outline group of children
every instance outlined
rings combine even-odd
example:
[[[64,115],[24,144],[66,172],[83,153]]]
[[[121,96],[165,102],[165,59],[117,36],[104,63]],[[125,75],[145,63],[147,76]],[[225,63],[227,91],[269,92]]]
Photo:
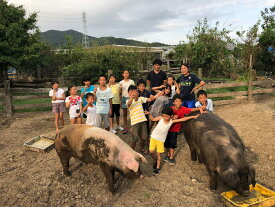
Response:
[[[81,90],[81,96],[77,95],[77,87],[74,85],[68,87],[66,94],[63,89],[60,89],[57,81],[52,81],[52,90],[48,93],[52,100],[52,111],[55,116],[55,124],[56,132],[59,132],[59,121],[61,126],[64,125],[63,114],[68,107],[71,124],[81,124],[84,118],[86,124],[103,128],[117,134],[117,130],[121,130],[125,134],[129,132],[127,123],[128,109],[131,126],[131,132],[132,138],[130,146],[135,149],[137,141],[140,141],[140,151],[146,154],[149,152],[145,149],[145,144],[149,144],[149,150],[154,161],[153,172],[155,175],[160,173],[161,154],[166,151],[165,161],[171,165],[175,165],[174,153],[177,143],[177,137],[180,131],[182,122],[190,119],[197,118],[198,115],[185,117],[192,111],[199,111],[203,114],[205,110],[213,111],[213,105],[211,100],[207,99],[207,95],[205,91],[201,90],[197,93],[198,101],[195,108],[187,108],[182,106],[183,102],[182,97],[178,94],[179,86],[173,76],[168,76],[167,83],[160,86],[151,88],[157,95],[153,95],[150,91],[146,89],[146,81],[141,79],[136,83],[130,79],[130,75],[128,70],[122,71],[123,80],[118,83],[114,74],[110,75],[107,85],[107,77],[104,75],[100,75],[98,81],[98,87],[92,86],[89,78],[82,79],[84,86]],[[123,128],[120,124],[120,107],[123,111]],[[114,121],[116,121],[116,129],[114,126]],[[153,129],[154,123],[157,126]]]

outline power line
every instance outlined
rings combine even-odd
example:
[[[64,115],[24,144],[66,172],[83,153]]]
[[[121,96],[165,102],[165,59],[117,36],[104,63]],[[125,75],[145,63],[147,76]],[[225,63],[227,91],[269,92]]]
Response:
[[[83,10],[82,16],[83,30],[82,45],[83,47],[88,48],[89,46],[89,39],[87,35],[87,31],[86,20],[86,15],[84,11]]]

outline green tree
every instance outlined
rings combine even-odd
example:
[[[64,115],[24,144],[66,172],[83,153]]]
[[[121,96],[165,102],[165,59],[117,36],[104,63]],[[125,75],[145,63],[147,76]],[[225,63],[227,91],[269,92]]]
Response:
[[[0,0],[0,55],[0,80],[7,79],[7,70],[8,66],[12,66],[17,68],[30,56],[33,51],[34,44],[38,42],[38,35],[39,31],[36,23],[37,14],[35,13],[30,14],[27,18],[26,12],[23,6],[15,6],[12,4],[8,4],[7,0]]]

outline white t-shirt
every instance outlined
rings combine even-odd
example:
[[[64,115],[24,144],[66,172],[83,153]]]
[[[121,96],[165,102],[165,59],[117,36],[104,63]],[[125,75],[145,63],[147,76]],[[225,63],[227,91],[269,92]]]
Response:
[[[206,108],[207,111],[213,111],[213,103],[211,99],[207,99],[207,103]],[[197,108],[202,107],[201,103],[198,101],[195,103],[195,107]]]
[[[112,91],[110,88],[107,88],[104,90],[103,91],[98,88],[96,94],[96,113],[99,114],[108,114],[110,109],[110,104],[109,99],[110,99],[114,98],[114,94],[113,96]]]
[[[156,127],[154,129],[151,135],[152,138],[162,142],[165,142],[168,132],[172,124],[172,119],[170,119],[170,122],[168,124],[164,123],[163,117],[158,123]]]
[[[94,104],[93,107],[91,107],[89,106],[86,111],[87,112],[85,112],[87,116],[86,123],[87,125],[96,126],[97,126],[97,120],[96,107]]]
[[[55,91],[55,97],[58,98],[62,98],[62,96],[64,92],[64,90],[59,88],[58,89],[56,93]],[[63,100],[56,100],[52,101],[52,103],[61,103],[65,101]],[[53,95],[54,90],[52,88],[49,92],[49,96],[52,97]]]
[[[176,86],[174,85],[172,86],[171,87],[171,96],[168,98],[170,99],[174,98],[173,97],[176,93]]]
[[[122,96],[125,97],[129,97],[128,91],[128,87],[131,85],[135,85],[134,81],[130,79],[127,81],[123,80],[119,82],[121,84],[122,88]]]
[[[80,96],[75,96],[77,97],[73,98],[71,96],[67,96],[69,97],[66,97],[65,101],[66,103],[70,102],[69,113],[70,118],[76,118],[77,116],[77,112],[75,111],[80,110],[80,105],[82,102],[82,100]]]

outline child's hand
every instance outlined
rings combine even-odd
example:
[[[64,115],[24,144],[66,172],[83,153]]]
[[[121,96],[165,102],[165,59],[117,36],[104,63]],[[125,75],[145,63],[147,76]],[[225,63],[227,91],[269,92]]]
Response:
[[[203,107],[199,107],[200,113],[201,114],[202,114],[204,110]]]
[[[172,119],[174,119],[172,120],[178,119],[178,115],[173,115]]]
[[[148,115],[151,114],[149,111],[145,110],[144,113],[144,114]]]
[[[97,88],[95,86],[94,91],[95,94],[97,92]]]

